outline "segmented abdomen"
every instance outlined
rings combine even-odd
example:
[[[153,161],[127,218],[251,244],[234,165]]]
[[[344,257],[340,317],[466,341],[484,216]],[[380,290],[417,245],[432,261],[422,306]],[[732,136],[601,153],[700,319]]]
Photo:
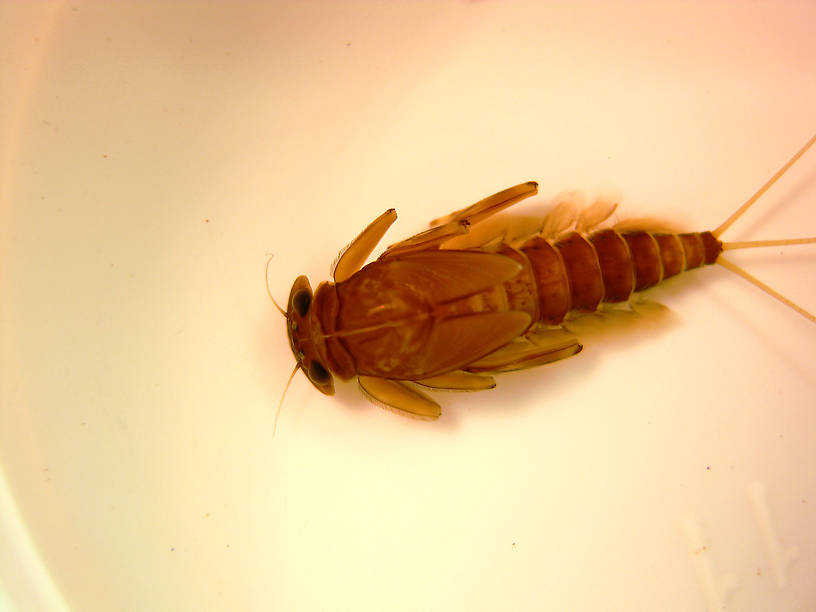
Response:
[[[538,296],[538,318],[542,323],[557,324],[562,322],[570,310],[594,312],[602,302],[620,302],[628,300],[633,292],[646,289],[681,272],[715,262],[722,250],[722,244],[709,232],[673,234],[605,229],[586,236],[573,232],[553,244],[540,237],[534,237],[522,245],[520,250],[529,261]]]

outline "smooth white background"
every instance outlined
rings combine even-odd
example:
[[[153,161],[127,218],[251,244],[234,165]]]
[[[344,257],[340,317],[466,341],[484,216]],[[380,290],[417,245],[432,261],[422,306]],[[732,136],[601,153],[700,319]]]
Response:
[[[437,423],[413,422],[369,405],[350,384],[324,398],[299,375],[289,389],[274,440],[274,412],[293,364],[281,318],[266,296],[263,265],[272,253],[271,291],[283,301],[296,274],[324,280],[337,251],[386,207],[401,215],[386,241],[416,233],[431,219],[520,181],[538,179],[542,203],[565,190],[624,195],[620,216],[654,215],[700,230],[718,225],[816,130],[816,9],[812,2],[577,2],[108,3],[76,2],[0,4],[0,144],[2,356],[0,398],[0,464],[8,486],[2,513],[8,541],[0,578],[10,608],[53,610],[61,599],[74,610],[702,610],[813,610],[816,566],[816,452],[816,327],[721,269],[706,269],[653,294],[683,318],[680,326],[628,344],[587,343],[583,355],[543,369],[505,376],[491,393],[440,396],[445,413]],[[812,152],[726,237],[747,239],[816,235],[816,152]],[[734,259],[812,311],[816,306],[814,250],[802,247],[736,255]],[[777,539],[799,550],[783,588],[775,582],[746,492],[752,481],[763,482]],[[705,549],[695,551],[682,525],[699,527]],[[717,586],[706,592],[701,553]]]

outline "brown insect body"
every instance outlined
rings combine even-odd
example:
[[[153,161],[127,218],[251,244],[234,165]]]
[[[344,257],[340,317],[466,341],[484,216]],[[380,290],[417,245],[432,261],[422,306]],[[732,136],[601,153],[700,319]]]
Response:
[[[495,243],[465,250],[440,249],[436,243],[427,248],[400,250],[402,243],[340,282],[322,282],[312,296],[305,276],[295,281],[290,298],[290,342],[310,380],[322,391],[332,394],[331,373],[344,381],[359,376],[391,381],[425,381],[454,372],[488,374],[538,365],[577,354],[582,347],[569,333],[548,328],[560,325],[571,312],[595,312],[602,303],[627,302],[634,292],[647,289],[680,272],[715,262],[723,246],[710,232],[677,234],[633,230],[619,231],[611,228],[585,234],[570,230],[555,240],[536,235],[514,247],[499,238]],[[527,189],[534,194],[535,184],[527,184]]]
[[[507,343],[506,327],[493,328],[505,312],[528,313],[527,325],[517,335],[522,335],[535,324],[560,325],[571,311],[595,312],[602,302],[626,302],[634,291],[644,290],[680,272],[713,263],[723,248],[710,232],[676,235],[644,232],[622,232],[606,229],[585,237],[575,231],[556,243],[536,236],[517,249],[503,243],[497,254],[518,264],[514,276],[498,283],[505,269],[495,271],[495,282],[481,289],[462,283],[463,277],[445,278],[451,267],[460,264],[462,275],[468,275],[468,268],[495,268],[496,254],[479,251],[457,251],[435,250],[427,253],[403,255],[370,264],[339,284],[324,283],[317,289],[316,302],[320,304],[322,332],[328,335],[325,354],[330,370],[344,380],[360,374],[402,380],[419,380],[458,369],[468,370],[468,365]],[[458,336],[462,333],[476,336],[478,347]],[[432,273],[439,266],[445,267],[442,274]],[[474,317],[457,323],[455,319]]]
[[[321,392],[333,394],[332,374],[344,380],[356,377],[365,393],[375,401],[416,416],[436,419],[440,413],[439,405],[412,385],[459,390],[477,390],[495,387],[493,374],[541,365],[577,354],[582,346],[564,323],[578,314],[597,312],[604,304],[627,303],[633,295],[685,271],[715,263],[736,267],[720,257],[723,249],[770,245],[766,243],[722,243],[717,237],[816,140],[816,136],[761,191],[714,232],[678,233],[620,226],[598,229],[615,207],[598,203],[577,216],[558,207],[532,236],[511,237],[505,230],[491,231],[463,249],[457,246],[473,227],[503,209],[537,192],[537,184],[529,182],[507,189],[440,220],[431,229],[389,247],[376,262],[361,266],[397,216],[393,209],[378,217],[340,256],[334,272],[335,282],[322,282],[313,295],[306,277],[300,276],[292,286],[286,314],[291,347],[300,367]],[[816,242],[816,238],[791,241],[770,241],[775,244],[798,244]],[[774,295],[812,319],[810,315],[778,295]]]

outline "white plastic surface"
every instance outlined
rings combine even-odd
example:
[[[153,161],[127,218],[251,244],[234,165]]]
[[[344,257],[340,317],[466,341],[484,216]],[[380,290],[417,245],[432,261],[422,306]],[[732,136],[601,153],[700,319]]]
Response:
[[[525,179],[540,181],[541,203],[565,190],[623,194],[621,215],[653,215],[703,230],[719,224],[816,131],[815,3],[515,2],[0,3],[0,282],[0,463],[9,487],[0,518],[19,554],[0,555],[0,586],[13,610],[53,609],[61,597],[72,610],[679,610],[816,610],[816,327],[720,268],[703,270],[654,294],[684,318],[679,328],[623,346],[587,345],[581,356],[534,371],[504,376],[492,392],[440,395],[444,416],[436,423],[409,421],[370,405],[349,384],[327,399],[298,375],[288,391],[275,439],[271,437],[275,409],[293,364],[282,319],[265,295],[264,264],[272,253],[271,291],[283,301],[296,274],[322,281],[338,250],[387,207],[400,214],[386,243],[421,230],[427,221]],[[816,235],[816,152],[811,152],[726,237],[739,240]],[[816,255],[812,246],[733,255],[746,268],[811,311],[816,310]]]

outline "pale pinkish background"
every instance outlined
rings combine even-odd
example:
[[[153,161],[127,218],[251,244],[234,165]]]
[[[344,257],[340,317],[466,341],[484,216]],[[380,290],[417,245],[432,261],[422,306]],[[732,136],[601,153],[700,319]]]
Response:
[[[705,270],[654,295],[684,317],[679,328],[623,347],[587,344],[582,356],[543,369],[504,377],[492,393],[441,396],[445,413],[439,423],[412,422],[371,406],[349,385],[327,399],[298,376],[289,390],[274,441],[273,414],[293,363],[280,317],[266,296],[263,277],[267,253],[274,254],[270,286],[281,301],[297,273],[323,279],[337,251],[383,209],[395,206],[401,217],[386,240],[407,236],[432,218],[523,180],[538,179],[543,201],[567,189],[623,194],[623,214],[653,214],[703,230],[718,224],[816,130],[816,5],[812,2],[516,2],[112,3],[108,2],[0,3],[0,307],[0,605],[13,610],[573,610],[816,610],[816,327],[720,269]],[[733,240],[816,234],[816,150],[730,232]],[[810,310],[816,309],[814,248],[741,254],[738,261]],[[764,485],[774,543],[799,555],[777,581],[746,491],[753,481]]]

